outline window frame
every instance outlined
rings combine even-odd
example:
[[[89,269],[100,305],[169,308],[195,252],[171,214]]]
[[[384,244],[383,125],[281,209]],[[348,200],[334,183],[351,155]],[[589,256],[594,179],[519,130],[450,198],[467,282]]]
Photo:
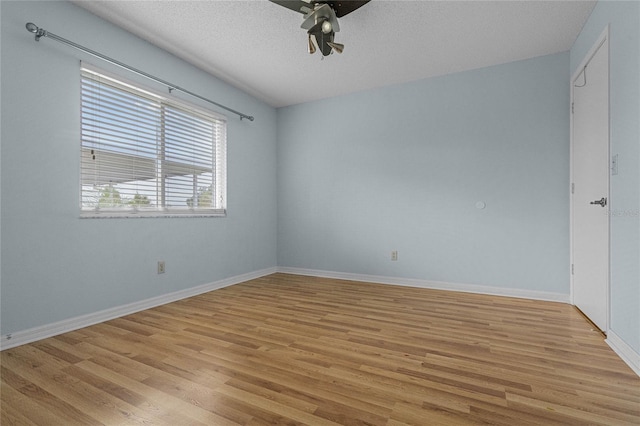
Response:
[[[168,94],[81,61],[80,69],[80,158],[79,195],[80,218],[160,218],[183,217],[227,217],[227,182],[226,173],[227,117],[210,109],[191,103],[172,94],[170,88]],[[156,178],[132,180],[111,183],[95,184],[100,179],[94,175],[94,186],[96,193],[123,183],[128,184],[147,181],[156,186],[157,202],[164,204],[151,207],[145,207],[132,203],[115,207],[100,207],[99,202],[93,207],[87,207],[84,197],[90,197],[87,190],[86,172],[89,168],[87,153],[91,148],[87,145],[92,145],[84,128],[86,111],[84,98],[86,94],[84,89],[85,79],[111,87],[147,102],[156,102],[159,108],[158,123],[159,129],[156,130],[156,146],[160,147],[154,157],[130,155],[137,161],[152,162],[157,164],[156,172],[168,166],[168,161],[164,155],[167,138],[165,132],[169,125],[164,116],[164,110],[170,109],[180,114],[184,114],[211,124],[211,168],[202,168],[211,174],[210,197],[214,205],[207,207],[190,206],[185,198],[185,207],[166,206],[165,187],[170,178],[192,176],[193,184],[192,200],[202,195],[196,179],[202,174],[195,174],[197,164],[175,162],[178,168],[189,165],[194,173],[156,176]],[[117,151],[104,149],[101,156],[118,156]],[[124,164],[117,164],[118,170],[126,170]],[[87,77],[87,74],[100,76],[97,78]],[[207,160],[205,155],[197,160]],[[180,144],[174,147],[184,147]],[[132,143],[131,147],[138,146]]]

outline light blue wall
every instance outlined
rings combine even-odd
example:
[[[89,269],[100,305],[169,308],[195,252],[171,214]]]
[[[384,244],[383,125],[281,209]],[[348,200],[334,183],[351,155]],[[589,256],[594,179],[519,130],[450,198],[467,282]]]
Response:
[[[569,294],[569,222],[568,180],[569,176],[569,54],[563,53],[278,109],[278,264],[282,266],[361,274],[410,278]],[[390,261],[391,250],[399,250],[399,261]],[[486,203],[486,209],[475,208],[478,201]]]
[[[640,352],[640,217],[640,90],[640,2],[599,1],[571,50],[571,73],[573,74],[606,26],[610,24],[610,145],[612,155],[618,154],[619,174],[611,176],[610,200],[611,224],[611,329],[639,354]]]
[[[67,2],[2,2],[1,64],[2,90],[1,154],[2,210],[1,329],[3,334],[18,331],[231,277],[276,266],[276,111],[267,105]],[[79,52],[45,37],[38,44],[25,29],[25,23],[30,21],[64,38],[72,40],[214,100],[255,116],[253,123],[228,114],[228,217],[209,219],[79,219],[79,59],[88,59]],[[156,275],[156,261],[166,260],[167,274]],[[91,63],[105,67],[105,63],[90,58]]]

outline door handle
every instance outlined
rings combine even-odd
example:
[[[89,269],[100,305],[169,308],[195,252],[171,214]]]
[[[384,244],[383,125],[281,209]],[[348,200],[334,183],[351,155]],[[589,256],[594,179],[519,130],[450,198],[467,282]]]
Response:
[[[601,205],[601,207],[605,207],[607,204],[607,198],[604,197],[599,200],[593,201],[589,203],[592,205]]]

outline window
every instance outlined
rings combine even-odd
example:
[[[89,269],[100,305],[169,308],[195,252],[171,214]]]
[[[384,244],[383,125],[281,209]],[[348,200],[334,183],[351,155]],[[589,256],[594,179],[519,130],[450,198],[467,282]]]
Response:
[[[82,66],[81,111],[81,217],[188,216],[223,216],[226,212],[226,118],[169,96],[163,96],[111,77],[97,70]]]

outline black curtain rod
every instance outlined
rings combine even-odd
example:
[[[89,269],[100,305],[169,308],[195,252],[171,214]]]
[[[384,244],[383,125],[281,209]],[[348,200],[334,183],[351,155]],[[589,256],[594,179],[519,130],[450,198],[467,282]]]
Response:
[[[36,35],[34,40],[39,41],[41,37],[48,37],[82,51],[110,63],[167,86],[170,92],[176,90],[194,97],[224,109],[239,116],[241,120],[245,118],[253,122],[255,117],[247,115],[185,89],[130,66],[78,44],[58,36],[30,22],[26,24],[26,30]]]

